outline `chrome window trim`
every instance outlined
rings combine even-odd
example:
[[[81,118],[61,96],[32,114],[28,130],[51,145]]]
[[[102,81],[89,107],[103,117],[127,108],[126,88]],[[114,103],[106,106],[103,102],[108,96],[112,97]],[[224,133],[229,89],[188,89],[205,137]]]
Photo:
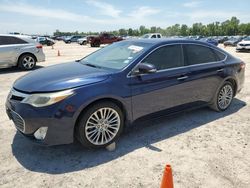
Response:
[[[214,47],[201,44],[194,43],[190,42],[191,43],[177,43],[167,44],[161,45],[156,48],[152,50],[138,63],[137,63],[127,75],[127,78],[139,76],[137,75],[132,75],[132,72],[136,69],[139,64],[151,54],[158,49],[162,47],[174,45],[181,45],[182,51],[182,58],[184,61],[184,54],[183,45],[188,44],[201,46],[209,48],[215,50],[220,53],[224,54],[225,56],[226,57],[222,60],[213,62],[203,63],[191,65],[182,66],[173,68],[158,70],[160,71],[156,71],[156,73],[165,72],[172,70],[174,70],[184,68],[193,67],[203,65],[216,64],[214,63],[222,62],[226,60],[228,56],[226,53],[222,52],[215,48]],[[147,75],[151,74],[149,73],[147,74],[140,74],[140,76]],[[155,74],[154,72],[153,74]]]

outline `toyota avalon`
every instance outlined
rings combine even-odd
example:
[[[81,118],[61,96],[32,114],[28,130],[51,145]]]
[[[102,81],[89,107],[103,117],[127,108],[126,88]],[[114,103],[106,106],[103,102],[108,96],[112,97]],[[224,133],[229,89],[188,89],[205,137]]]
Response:
[[[103,48],[75,62],[57,65],[37,70],[18,79],[13,85],[6,102],[6,110],[9,117],[14,123],[17,130],[25,136],[36,142],[46,145],[55,145],[72,143],[75,137],[85,146],[93,148],[105,147],[116,140],[122,132],[124,127],[138,119],[154,114],[168,114],[179,112],[192,107],[199,107],[208,106],[217,111],[224,111],[229,107],[235,95],[242,89],[244,81],[245,63],[213,45],[199,41],[180,39],[139,39],[118,42]]]

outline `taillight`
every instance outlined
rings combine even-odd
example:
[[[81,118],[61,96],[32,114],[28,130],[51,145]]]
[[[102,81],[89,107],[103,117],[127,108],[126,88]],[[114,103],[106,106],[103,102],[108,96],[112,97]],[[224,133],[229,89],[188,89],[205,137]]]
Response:
[[[38,49],[40,49],[44,47],[40,44],[35,47]]]
[[[241,62],[240,65],[240,70],[241,70],[245,69],[246,65],[244,62]]]

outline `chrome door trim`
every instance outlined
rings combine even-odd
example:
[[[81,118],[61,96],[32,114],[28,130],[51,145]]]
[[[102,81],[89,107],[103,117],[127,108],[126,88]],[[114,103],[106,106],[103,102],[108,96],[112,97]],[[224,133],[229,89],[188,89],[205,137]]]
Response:
[[[139,75],[132,75],[132,71],[133,73],[134,69],[136,69],[139,64],[151,54],[158,49],[162,47],[173,45],[180,45],[182,46],[186,44],[190,44],[194,45],[203,46],[209,48],[210,48],[219,52],[225,55],[225,57],[224,59],[220,61],[204,63],[192,65],[190,65],[172,68],[160,70],[155,73],[165,72],[167,71],[180,69],[186,67],[184,68],[194,67],[202,65],[206,65],[213,64],[220,62],[222,62],[226,60],[228,56],[226,53],[222,52],[215,48],[211,46],[207,46],[202,44],[193,43],[191,42],[189,43],[177,43],[167,44],[161,45],[156,48],[155,48],[148,53],[142,60],[137,63],[127,75],[127,78],[133,77],[137,77]],[[183,59],[184,61],[183,46],[182,48]],[[139,74],[140,76],[147,75],[149,74]]]

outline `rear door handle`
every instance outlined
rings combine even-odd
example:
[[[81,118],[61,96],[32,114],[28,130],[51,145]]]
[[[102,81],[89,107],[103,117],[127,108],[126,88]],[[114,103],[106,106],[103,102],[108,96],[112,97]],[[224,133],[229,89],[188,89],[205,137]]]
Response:
[[[184,76],[177,78],[177,80],[184,80],[188,78],[188,76]]]
[[[225,70],[222,68],[220,69],[218,69],[217,72],[223,72]]]

